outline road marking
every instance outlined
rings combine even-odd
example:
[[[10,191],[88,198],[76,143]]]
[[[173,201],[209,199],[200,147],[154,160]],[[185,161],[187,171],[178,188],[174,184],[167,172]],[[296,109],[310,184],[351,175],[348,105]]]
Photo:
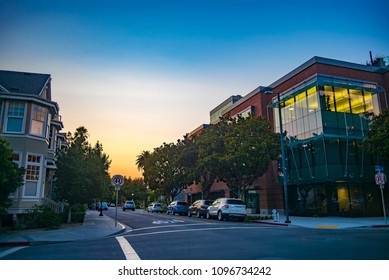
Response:
[[[129,237],[140,236],[151,235],[164,234],[168,233],[187,232],[204,231],[217,230],[221,230],[240,229],[262,229],[267,227],[246,227],[242,226],[244,227],[230,227],[212,228],[208,228],[194,229],[174,230],[163,231],[144,233],[139,233],[127,235],[125,236]]]
[[[175,219],[173,220],[160,220],[154,221],[151,223],[156,224],[167,224],[172,223],[170,224],[177,223],[182,223],[186,221],[182,220]]]
[[[7,250],[0,253],[0,259],[17,251],[28,247],[29,246],[25,246],[21,247],[15,247]]]
[[[139,256],[137,254],[130,244],[129,243],[123,236],[118,236],[120,237],[116,237],[117,241],[118,241],[123,252],[127,260],[140,260]]]
[[[336,225],[319,225],[314,228],[327,229],[337,229],[340,227]]]

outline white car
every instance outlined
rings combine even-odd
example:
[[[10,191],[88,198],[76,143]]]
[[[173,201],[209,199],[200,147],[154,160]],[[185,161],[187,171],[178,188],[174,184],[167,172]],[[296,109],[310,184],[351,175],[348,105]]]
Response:
[[[206,218],[209,219],[216,216],[218,220],[221,221],[225,219],[229,220],[234,218],[240,221],[244,221],[246,216],[246,208],[245,203],[241,199],[233,198],[219,198],[214,201],[207,209]]]
[[[162,213],[163,209],[162,208],[162,204],[160,203],[154,202],[150,204],[147,209],[147,212],[158,212]]]

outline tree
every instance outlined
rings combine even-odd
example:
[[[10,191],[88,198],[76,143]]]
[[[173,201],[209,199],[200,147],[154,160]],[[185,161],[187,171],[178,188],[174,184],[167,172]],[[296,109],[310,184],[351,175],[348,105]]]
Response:
[[[93,149],[88,141],[88,130],[84,127],[78,127],[74,135],[68,134],[69,143],[69,147],[66,151],[62,151],[59,155],[58,159],[57,182],[58,194],[59,198],[67,201],[71,205],[90,203],[94,199],[103,195],[109,185],[110,180],[108,174],[108,170],[111,162],[108,157],[103,151],[102,143],[97,142]],[[68,223],[71,217],[71,207],[69,207]]]
[[[6,209],[10,206],[10,201],[8,197],[10,193],[15,192],[23,183],[24,168],[18,168],[13,161],[13,152],[8,143],[4,138],[0,137],[0,218],[7,213]]]
[[[268,168],[270,161],[277,159],[280,153],[280,148],[277,134],[271,131],[270,123],[262,117],[251,116],[246,118],[239,117],[231,119],[224,118],[201,134],[196,140],[199,150],[199,167],[201,171],[201,181],[203,189],[203,193],[207,193],[215,180],[221,180],[226,182],[230,190],[236,193],[240,198],[245,190],[251,185],[256,178],[262,176]]]
[[[219,122],[215,125],[212,125],[195,138],[195,143],[197,150],[198,154],[197,169],[197,176],[196,178],[201,185],[202,191],[202,196],[205,198],[209,198],[210,190],[214,182],[219,179],[223,169],[222,163],[221,159],[225,153],[224,137],[228,128],[228,120],[221,118]]]
[[[141,178],[134,178],[136,179],[129,178],[125,178],[124,183],[125,184],[121,187],[120,194],[120,201],[130,200],[130,199],[134,200],[136,205],[139,206],[146,206],[148,201],[147,202],[148,196],[148,191],[145,183],[143,179]]]
[[[194,182],[197,155],[195,147],[192,141],[185,136],[183,140],[177,140],[177,144],[171,143],[164,143],[159,147],[154,149],[153,153],[143,152],[138,157],[138,166],[142,166],[144,179],[150,189],[171,197],[172,200],[188,185]]]
[[[246,118],[238,117],[230,120],[228,128],[224,137],[225,153],[221,158],[224,168],[225,168],[221,174],[230,189],[235,192],[241,197],[243,192],[252,184],[255,179],[262,176],[267,170],[271,161],[277,159],[280,154],[279,134],[272,132],[270,124],[267,120],[262,117],[255,116],[251,116]]]
[[[142,151],[141,154],[138,155],[136,160],[136,164],[139,171],[140,170],[144,169],[145,163],[145,162],[150,155],[150,152],[148,151]]]
[[[389,109],[382,114],[373,117],[368,135],[364,141],[364,145],[367,147],[368,151],[381,157],[387,162],[389,159]]]

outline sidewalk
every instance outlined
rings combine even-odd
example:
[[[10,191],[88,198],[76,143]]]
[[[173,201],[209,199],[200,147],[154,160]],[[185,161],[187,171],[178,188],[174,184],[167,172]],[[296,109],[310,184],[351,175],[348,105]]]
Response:
[[[280,215],[278,222],[271,220],[259,220],[254,222],[274,225],[283,226],[287,226],[309,228],[324,229],[322,228],[331,229],[360,228],[365,227],[376,228],[385,227],[389,227],[389,219],[387,218],[386,224],[383,217],[360,217],[356,218],[336,217],[308,217],[290,216],[289,219],[290,223],[285,223],[286,219],[285,216]]]
[[[119,234],[125,231],[126,227],[119,222],[115,228],[115,220],[106,215],[100,217],[98,211],[87,211],[84,221],[82,225],[73,225],[63,228],[55,230],[36,229],[30,230],[25,230],[11,231],[0,235],[0,247],[5,247],[26,246],[43,244],[48,243],[54,243],[97,239],[108,236]]]

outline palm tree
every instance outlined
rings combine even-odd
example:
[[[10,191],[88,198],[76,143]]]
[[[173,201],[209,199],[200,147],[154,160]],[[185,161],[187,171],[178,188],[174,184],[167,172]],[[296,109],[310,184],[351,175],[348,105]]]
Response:
[[[143,151],[137,156],[136,163],[138,170],[140,170],[144,169],[145,165],[145,163],[146,159],[150,156],[150,152],[148,151]]]

